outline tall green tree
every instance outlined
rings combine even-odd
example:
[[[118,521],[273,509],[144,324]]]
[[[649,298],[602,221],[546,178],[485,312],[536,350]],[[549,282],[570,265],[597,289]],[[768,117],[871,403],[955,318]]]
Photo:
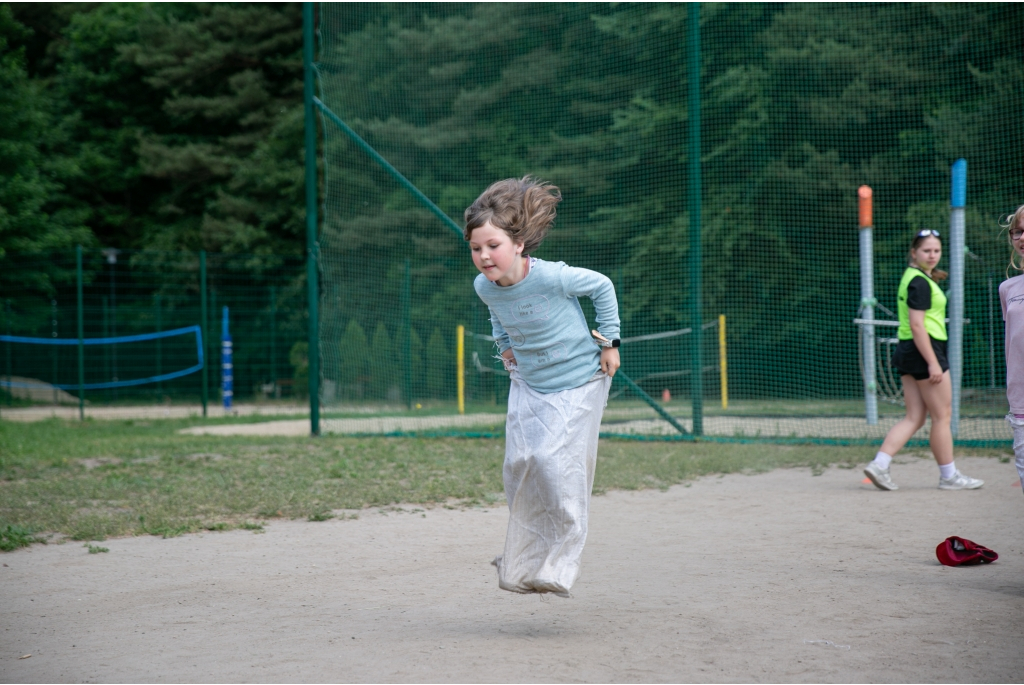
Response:
[[[67,181],[63,202],[83,214],[85,221],[101,245],[125,249],[146,247],[146,233],[162,219],[155,211],[155,201],[167,188],[166,184],[143,174],[139,155],[140,141],[148,132],[160,127],[164,120],[159,93],[147,84],[145,71],[124,56],[126,48],[140,40],[139,24],[155,11],[167,16],[183,11],[174,7],[124,3],[97,5],[90,10],[73,14],[50,51],[53,68],[48,80],[56,114],[63,137],[62,152],[69,160],[72,170]]]
[[[138,39],[121,48],[125,59],[145,73],[144,80],[161,101],[161,124],[141,133],[137,142],[142,175],[163,181],[166,189],[156,201],[154,211],[161,218],[146,227],[144,243],[158,249],[200,249],[261,254],[271,263],[274,255],[302,254],[304,243],[304,199],[302,125],[301,13],[298,3],[284,4],[219,4],[191,6],[185,17],[146,10],[137,22]]]
[[[75,244],[91,244],[91,235],[84,225],[82,214],[63,207],[60,200],[64,189],[61,181],[68,176],[68,160],[52,153],[60,141],[59,132],[55,132],[50,103],[40,82],[30,79],[27,72],[24,46],[15,47],[30,37],[31,31],[14,19],[9,4],[0,6],[0,286],[9,294],[51,293],[54,279],[66,278],[53,267],[41,261],[39,268],[28,273],[10,268],[15,261],[30,257],[44,257],[56,250],[72,250]]]

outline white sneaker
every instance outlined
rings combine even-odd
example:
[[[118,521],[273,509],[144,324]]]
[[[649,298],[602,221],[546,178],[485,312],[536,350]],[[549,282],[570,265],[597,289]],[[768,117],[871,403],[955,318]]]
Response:
[[[955,474],[949,479],[940,478],[938,488],[945,490],[968,490],[977,489],[983,486],[984,480],[972,478],[964,475],[957,470]]]
[[[898,490],[898,486],[891,480],[889,469],[882,469],[872,461],[864,470],[864,474],[869,478],[876,487],[882,490],[893,491]]]

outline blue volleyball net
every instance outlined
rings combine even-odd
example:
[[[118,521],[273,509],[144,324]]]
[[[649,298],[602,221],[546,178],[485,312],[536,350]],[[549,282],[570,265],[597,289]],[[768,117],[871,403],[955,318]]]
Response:
[[[9,255],[0,264],[0,417],[41,416],[40,406],[66,405],[57,415],[72,417],[83,393],[86,413],[98,418],[190,416],[211,408],[221,408],[229,390],[232,400],[248,405],[261,404],[261,411],[305,412],[308,374],[305,358],[305,275],[303,259],[261,255],[105,251],[84,249],[79,264],[74,249],[40,255]],[[225,358],[223,312],[230,311],[231,359]],[[223,386],[228,372],[232,386]]]
[[[193,325],[176,329],[144,334],[95,338],[52,338],[0,335],[0,343],[10,345],[19,362],[19,373],[32,375],[0,377],[0,385],[15,396],[32,394],[16,392],[55,388],[67,391],[103,390],[163,383],[195,373],[204,368],[203,341],[200,325]],[[82,360],[77,359],[80,345],[82,349]]]

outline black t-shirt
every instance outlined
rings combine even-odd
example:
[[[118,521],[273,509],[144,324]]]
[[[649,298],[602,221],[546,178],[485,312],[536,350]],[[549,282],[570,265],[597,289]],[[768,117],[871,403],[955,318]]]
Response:
[[[927,311],[931,306],[931,294],[930,285],[924,276],[916,276],[910,282],[907,287],[907,308],[922,311]]]

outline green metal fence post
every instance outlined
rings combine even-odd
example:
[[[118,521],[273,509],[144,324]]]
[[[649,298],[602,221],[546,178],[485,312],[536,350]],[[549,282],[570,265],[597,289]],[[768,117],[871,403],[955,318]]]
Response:
[[[201,370],[201,390],[202,412],[203,417],[207,418],[208,398],[208,381],[207,370],[210,365],[207,342],[208,338],[207,327],[207,279],[206,256],[205,250],[200,250],[200,294],[201,304],[200,321],[204,352],[204,364]]]
[[[408,410],[412,408],[412,382],[411,349],[412,326],[411,317],[411,275],[410,262],[407,258],[405,265],[402,296],[404,336],[403,364],[404,368],[404,381],[406,401]]]
[[[217,343],[211,339],[207,339],[204,335],[204,344],[206,347],[205,357],[207,361],[206,370],[211,371],[215,374],[213,382],[215,388],[220,388],[219,375],[220,363],[214,363],[214,354],[219,352]],[[217,330],[217,292],[216,288],[210,288],[209,293],[209,313],[214,318],[214,322],[206,322],[208,326],[208,330]],[[219,401],[220,397],[219,392],[216,396]]]
[[[273,387],[273,392],[275,397],[279,397],[280,392],[277,384],[278,380],[276,352],[276,294],[274,285],[269,287],[270,295],[270,380]]]
[[[6,347],[6,372],[11,404],[13,405],[12,367],[12,353],[11,342],[8,340]],[[7,336],[11,337],[11,308],[10,299],[5,300],[5,309],[6,331]]]
[[[700,109],[701,105],[700,82],[701,69],[700,54],[700,4],[695,2],[689,5],[689,41],[690,45],[689,76],[689,132],[690,182],[689,187],[690,203],[690,264],[692,348],[691,362],[692,412],[692,432],[694,436],[703,436],[703,395],[702,334],[701,211],[701,130]]]
[[[156,332],[160,332],[162,328],[162,321],[161,300],[159,294],[154,297],[155,303],[155,328]],[[156,369],[158,377],[162,375],[162,338],[156,338]],[[157,381],[158,402],[159,397],[162,393],[162,381]]]
[[[319,367],[318,288],[319,282],[317,228],[317,191],[316,124],[313,114],[313,104],[315,72],[313,67],[314,51],[314,4],[306,1],[303,5],[303,53],[304,83],[305,151],[306,218],[307,232],[307,276],[309,319],[309,356],[309,386],[311,435],[320,435],[319,412],[319,390],[320,374]]]
[[[53,405],[58,406],[58,366],[57,345],[51,346],[52,379]],[[58,310],[56,298],[51,301],[51,336],[54,340],[58,338]]]
[[[105,338],[109,336],[109,300],[108,296],[101,296],[102,310],[102,336]],[[103,345],[104,377],[104,381],[111,381],[110,364],[110,345]],[[112,391],[108,387],[105,392],[105,396],[109,401]]]
[[[12,370],[12,356],[11,343],[8,339],[6,346],[6,366],[7,384],[11,405],[13,405]],[[6,333],[9,338],[11,335],[11,312],[10,299],[5,300],[5,313]]]
[[[10,394],[13,405],[13,390],[10,386],[9,367],[10,366],[9,359],[10,342],[8,341],[5,347],[6,347],[8,359],[8,383],[7,392]],[[4,312],[5,324],[7,321],[7,302],[5,299],[4,306]],[[3,406],[3,394],[0,392],[0,406]],[[9,327],[8,325],[7,335],[10,335]]]
[[[76,250],[77,309],[78,360],[79,412],[80,420],[84,422],[84,336],[83,287],[83,260],[82,245],[77,245]]]

